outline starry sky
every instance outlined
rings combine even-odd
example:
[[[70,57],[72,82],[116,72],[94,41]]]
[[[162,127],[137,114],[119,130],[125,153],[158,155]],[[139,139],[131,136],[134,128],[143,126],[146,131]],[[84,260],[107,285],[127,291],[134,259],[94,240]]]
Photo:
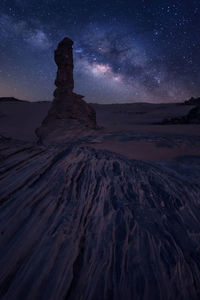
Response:
[[[200,96],[200,0],[77,0],[0,0],[0,96],[11,96],[32,101],[43,100],[52,100],[56,73],[56,67],[53,57],[53,53],[59,41],[68,35],[74,42],[74,62],[75,92],[82,94],[88,102],[108,103],[149,102],[157,103],[164,102],[177,102],[185,100],[192,96],[196,97]]]

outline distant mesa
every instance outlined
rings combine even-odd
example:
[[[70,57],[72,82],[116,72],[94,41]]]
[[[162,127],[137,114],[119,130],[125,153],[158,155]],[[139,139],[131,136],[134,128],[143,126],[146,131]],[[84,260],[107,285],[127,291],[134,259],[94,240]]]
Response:
[[[185,101],[184,104],[187,105],[200,105],[200,97],[196,98],[192,97],[190,99]]]
[[[64,98],[65,100],[66,95],[72,95],[74,87],[73,70],[74,66],[73,61],[73,51],[72,47],[73,45],[73,41],[68,38],[65,38],[59,43],[58,47],[55,51],[54,56],[55,61],[58,67],[56,80],[55,81],[56,89],[54,93],[55,98],[59,99],[60,100]]]
[[[96,129],[96,114],[93,108],[84,101],[82,95],[79,95],[73,92],[74,86],[73,70],[74,66],[73,61],[73,41],[66,37],[59,43],[57,49],[55,50],[54,57],[56,63],[58,67],[57,74],[55,82],[56,88],[54,92],[54,99],[51,107],[46,118],[43,121],[40,127],[36,131],[37,135],[41,141],[60,141],[74,134],[78,135],[78,134],[86,131],[89,129]]]
[[[27,102],[24,100],[20,100],[13,97],[0,97],[0,102]]]
[[[183,102],[182,105],[189,105],[193,106],[187,114],[187,115],[181,117],[177,117],[166,119],[165,119],[159,124],[166,124],[164,125],[171,124],[200,124],[200,97],[196,98],[192,97],[190,99]]]

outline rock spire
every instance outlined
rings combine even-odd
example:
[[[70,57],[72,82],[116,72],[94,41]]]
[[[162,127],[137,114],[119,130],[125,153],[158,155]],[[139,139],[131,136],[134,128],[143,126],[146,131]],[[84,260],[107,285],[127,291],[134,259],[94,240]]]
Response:
[[[54,57],[56,63],[58,67],[57,74],[55,82],[56,88],[54,92],[54,99],[51,107],[46,118],[43,121],[40,127],[36,131],[36,135],[39,137],[40,141],[48,140],[52,141],[57,140],[62,140],[74,134],[78,136],[78,132],[86,134],[87,129],[97,129],[96,120],[96,114],[93,108],[83,100],[83,96],[77,94],[73,92],[74,86],[73,70],[74,66],[73,61],[73,41],[66,37],[59,43],[57,49],[55,50]]]
[[[68,38],[64,38],[58,45],[57,49],[55,50],[54,57],[56,63],[58,67],[56,80],[55,81],[56,89],[54,93],[54,97],[60,99],[60,100],[64,98],[68,95],[71,95],[73,91],[74,87],[73,70],[74,67],[73,62],[73,52],[72,45],[73,47],[73,42],[72,40]]]

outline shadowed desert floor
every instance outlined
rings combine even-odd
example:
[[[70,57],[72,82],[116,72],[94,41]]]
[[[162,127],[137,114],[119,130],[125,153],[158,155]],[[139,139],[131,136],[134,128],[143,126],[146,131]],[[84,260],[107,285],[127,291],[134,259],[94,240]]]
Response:
[[[137,103],[135,104],[120,104],[106,105],[92,104],[97,116],[97,122],[100,128],[94,138],[91,137],[89,143],[81,142],[85,145],[91,146],[96,149],[106,149],[123,155],[129,158],[134,159],[149,160],[158,161],[175,159],[179,156],[183,156],[200,155],[200,125],[196,124],[192,124],[186,125],[182,124],[170,125],[164,125],[154,124],[160,122],[164,119],[172,117],[180,117],[186,115],[192,106],[177,104],[159,104]],[[41,123],[50,107],[51,102],[39,102],[33,103],[24,101],[8,101],[0,101],[0,110],[1,114],[0,121],[0,135],[17,139],[33,142],[37,141],[35,130]]]

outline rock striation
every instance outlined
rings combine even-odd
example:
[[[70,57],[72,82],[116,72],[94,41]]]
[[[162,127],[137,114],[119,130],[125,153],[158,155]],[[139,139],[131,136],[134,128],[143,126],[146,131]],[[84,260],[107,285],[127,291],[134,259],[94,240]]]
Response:
[[[0,156],[2,160],[0,168],[0,299],[7,300],[25,299],[30,300],[63,300],[125,300],[129,299],[140,300],[157,299],[195,300],[200,299],[200,166],[200,158],[184,158],[184,163],[168,164],[155,164],[148,162],[131,160],[107,151],[98,151],[70,144],[65,148],[40,146],[21,143],[7,139],[0,139]]]
[[[64,38],[58,45],[57,49],[55,50],[54,57],[56,63],[58,67],[57,74],[55,82],[56,88],[54,92],[54,99],[51,107],[46,118],[43,121],[40,127],[36,131],[37,136],[43,141],[61,141],[64,139],[72,136],[78,134],[78,135],[90,129],[96,129],[96,114],[93,108],[84,101],[82,95],[79,95],[73,92],[74,86],[73,70],[74,66],[73,61],[73,41],[68,38]]]

